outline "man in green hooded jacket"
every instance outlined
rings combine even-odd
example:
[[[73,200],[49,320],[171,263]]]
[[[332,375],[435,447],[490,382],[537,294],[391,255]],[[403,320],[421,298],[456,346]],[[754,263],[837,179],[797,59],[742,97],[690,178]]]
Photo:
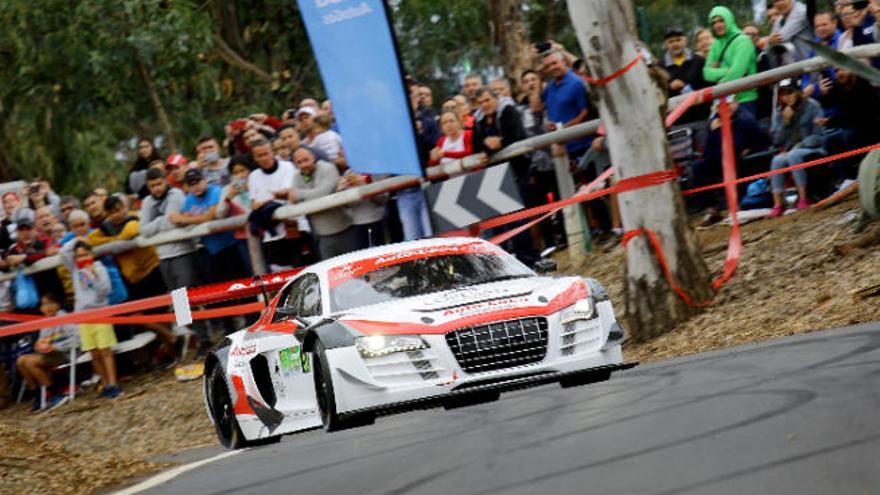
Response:
[[[727,7],[717,6],[710,11],[708,20],[712,33],[715,39],[711,45],[703,71],[704,80],[714,83],[723,83],[750,75],[755,74],[757,68],[755,48],[750,38],[742,32],[737,25],[733,14]],[[740,109],[747,108],[754,116],[757,109],[758,89],[749,89],[736,94],[736,99],[740,104]]]

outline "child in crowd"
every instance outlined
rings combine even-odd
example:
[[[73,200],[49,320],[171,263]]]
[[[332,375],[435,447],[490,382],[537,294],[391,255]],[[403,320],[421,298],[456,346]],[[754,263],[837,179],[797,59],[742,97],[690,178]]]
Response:
[[[22,355],[16,360],[16,365],[29,390],[37,390],[40,385],[46,388],[46,402],[42,403],[41,394],[37,392],[31,411],[35,413],[56,409],[67,402],[68,396],[60,391],[53,388],[50,372],[51,369],[63,365],[69,361],[69,351],[78,346],[78,334],[76,325],[72,324],[58,326],[41,329],[35,347],[36,353]],[[47,317],[59,316],[65,314],[61,307],[59,297],[48,291],[41,296],[40,312]]]
[[[83,237],[77,237],[64,245],[60,253],[62,261],[72,275],[75,298],[75,310],[80,311],[108,306],[108,297],[111,291],[111,282],[106,267],[94,257],[91,245]],[[117,384],[115,357],[111,348],[117,343],[113,325],[98,323],[89,324],[84,323],[79,325],[82,352],[91,352],[93,367],[102,380],[103,386],[100,397],[114,399],[122,393]]]

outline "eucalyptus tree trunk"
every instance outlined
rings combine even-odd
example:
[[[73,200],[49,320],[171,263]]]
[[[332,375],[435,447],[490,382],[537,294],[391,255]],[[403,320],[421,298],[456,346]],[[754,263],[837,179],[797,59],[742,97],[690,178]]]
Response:
[[[531,66],[530,45],[527,26],[524,21],[522,6],[523,0],[490,0],[488,3],[493,41],[499,49],[500,59],[504,62],[505,74],[514,81],[518,81],[522,72]]]
[[[640,62],[622,76],[603,86],[590,87],[598,97],[599,114],[607,133],[607,143],[617,180],[672,168],[664,123],[666,100],[644,63]],[[705,301],[712,293],[708,272],[695,236],[688,223],[683,201],[677,182],[672,181],[659,185],[617,195],[624,230],[649,229],[657,235],[670,270],[677,284],[696,302]],[[643,340],[665,333],[700,310],[686,303],[672,290],[646,235],[633,237],[627,246],[625,294],[627,318],[633,338]],[[585,60],[593,77],[606,77],[626,65],[637,56],[634,16],[630,0],[567,0],[567,4]]]

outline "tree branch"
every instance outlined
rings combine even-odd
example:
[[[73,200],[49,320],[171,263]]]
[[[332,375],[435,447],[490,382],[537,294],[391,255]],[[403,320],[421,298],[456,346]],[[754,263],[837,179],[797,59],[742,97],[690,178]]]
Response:
[[[246,60],[234,50],[215,32],[212,37],[216,44],[216,52],[228,63],[249,72],[253,73],[262,80],[268,82],[272,81],[271,75],[254,64]]]

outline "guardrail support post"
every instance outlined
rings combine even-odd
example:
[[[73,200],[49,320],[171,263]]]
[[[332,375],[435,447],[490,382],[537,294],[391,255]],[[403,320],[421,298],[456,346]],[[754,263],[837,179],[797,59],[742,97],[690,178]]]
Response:
[[[574,204],[563,208],[563,215],[568,247],[569,259],[572,266],[580,266],[585,259],[585,254],[588,250],[583,248],[589,245],[589,232],[585,230],[580,217],[580,204]],[[552,148],[553,161],[557,183],[559,189],[560,199],[566,199],[572,197],[575,192],[574,182],[570,172],[569,158],[563,145],[555,144]]]
[[[246,228],[247,234],[247,238],[248,250],[254,275],[265,275],[268,271],[263,255],[261,239],[252,234],[249,228]]]

